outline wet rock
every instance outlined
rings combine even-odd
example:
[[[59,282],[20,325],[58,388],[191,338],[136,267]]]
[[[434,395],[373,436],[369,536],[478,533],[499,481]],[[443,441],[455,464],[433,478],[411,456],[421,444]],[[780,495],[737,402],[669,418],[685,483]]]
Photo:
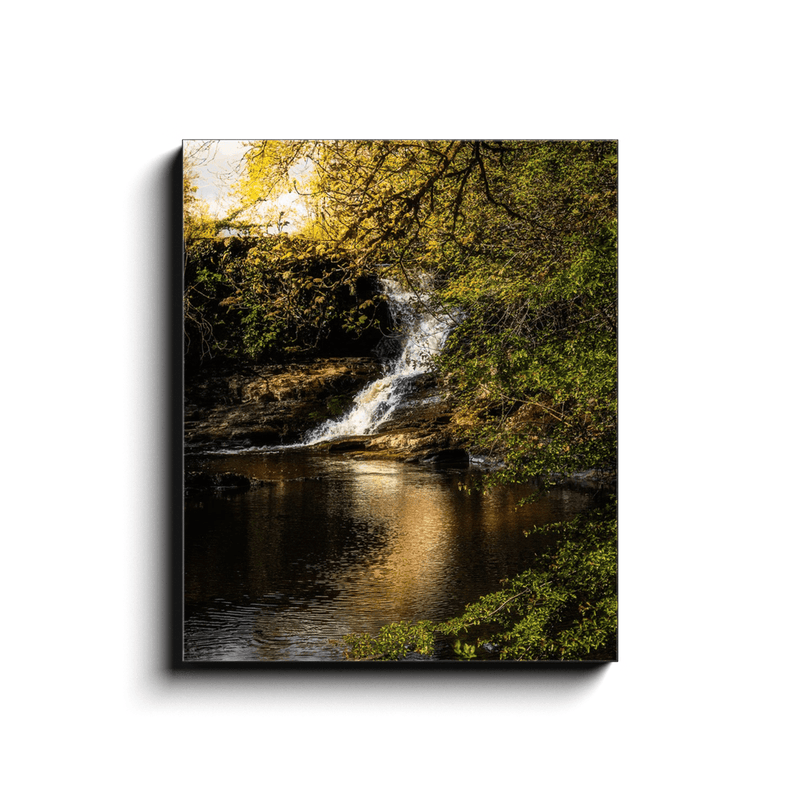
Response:
[[[184,488],[198,490],[209,489],[213,486],[211,475],[205,473],[193,472],[187,472],[184,477]]]
[[[357,358],[332,358],[279,366],[247,367],[237,371],[221,369],[202,372],[188,381],[185,394],[184,437],[188,447],[215,444],[225,445],[246,440],[255,445],[273,445],[297,442],[308,431],[324,420],[333,416],[365,386],[381,374],[381,364],[378,358],[361,357]]]
[[[216,487],[243,490],[249,489],[251,485],[250,480],[247,476],[231,472],[214,474],[212,477],[213,482]]]
[[[398,453],[405,452],[416,452],[423,451],[435,446],[440,438],[436,433],[427,431],[421,432],[416,430],[398,432],[375,436],[369,443],[369,450],[390,450]]]
[[[458,448],[453,448],[436,452],[421,459],[421,463],[426,464],[452,464],[467,465],[469,462],[469,455],[464,449]]]
[[[364,451],[369,440],[368,437],[360,437],[357,439],[351,439],[339,440],[329,443],[327,450],[332,453],[343,452],[349,452]]]

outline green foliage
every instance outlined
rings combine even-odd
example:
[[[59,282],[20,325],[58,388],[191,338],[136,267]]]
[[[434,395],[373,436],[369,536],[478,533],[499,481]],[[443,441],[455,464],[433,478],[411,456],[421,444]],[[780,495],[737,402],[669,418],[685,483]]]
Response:
[[[454,653],[458,659],[471,660],[477,658],[476,649],[475,645],[471,645],[466,643],[462,644],[460,640],[456,639],[452,645]]]
[[[340,416],[344,412],[345,405],[349,398],[345,396],[333,396],[327,399],[326,405],[329,414],[334,417]]]
[[[264,238],[239,236],[187,238],[185,246],[186,259],[185,282],[187,336],[196,328],[189,306],[193,307],[206,324],[204,356],[224,355],[255,361],[266,360],[279,361],[299,355],[316,353],[333,341],[341,340],[355,345],[361,337],[372,335],[373,345],[379,336],[378,330],[388,320],[384,298],[375,292],[376,284],[367,271],[349,269],[345,263],[318,256],[307,241],[283,234]]]
[[[416,652],[425,655],[432,655],[434,644],[434,627],[432,623],[426,621],[413,624],[405,622],[392,623],[382,628],[375,637],[365,634],[345,636],[347,648],[346,657],[352,660],[398,660],[412,652]]]
[[[445,307],[459,307],[466,317],[451,337],[439,364],[458,403],[457,419],[474,450],[495,455],[506,465],[487,484],[543,478],[552,482],[579,470],[594,469],[612,473],[616,463],[616,144],[609,142],[517,143],[508,147],[504,158],[487,159],[487,194],[496,200],[483,209],[481,232],[460,253],[442,283],[440,298]]]

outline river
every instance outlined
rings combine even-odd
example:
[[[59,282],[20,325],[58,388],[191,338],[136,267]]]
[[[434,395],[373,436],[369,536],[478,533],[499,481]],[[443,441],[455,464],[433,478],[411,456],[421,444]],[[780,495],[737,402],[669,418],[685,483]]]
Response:
[[[592,505],[592,494],[570,489],[555,490],[539,501],[516,508],[516,502],[527,492],[523,487],[498,489],[485,496],[458,489],[475,475],[468,469],[447,469],[293,449],[187,456],[187,469],[213,473],[231,471],[270,482],[246,492],[207,491],[186,497],[184,541],[184,660],[189,661],[341,661],[344,657],[340,638],[346,633],[371,632],[392,621],[428,619],[439,621],[461,612],[465,604],[501,587],[499,581],[534,564],[551,543],[535,526],[571,517]]]

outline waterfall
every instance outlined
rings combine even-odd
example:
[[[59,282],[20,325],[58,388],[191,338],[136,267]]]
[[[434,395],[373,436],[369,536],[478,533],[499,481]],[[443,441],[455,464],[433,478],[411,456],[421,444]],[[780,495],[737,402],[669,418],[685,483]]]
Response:
[[[389,419],[402,400],[410,378],[430,371],[432,357],[439,353],[454,323],[451,318],[434,316],[425,306],[426,296],[419,296],[412,292],[404,289],[395,280],[381,279],[382,288],[387,297],[395,329],[401,331],[401,351],[398,357],[390,363],[384,375],[365,388],[355,397],[352,409],[339,419],[328,421],[306,435],[304,444],[312,444],[344,436],[371,434],[384,422]],[[424,303],[418,303],[418,296]]]

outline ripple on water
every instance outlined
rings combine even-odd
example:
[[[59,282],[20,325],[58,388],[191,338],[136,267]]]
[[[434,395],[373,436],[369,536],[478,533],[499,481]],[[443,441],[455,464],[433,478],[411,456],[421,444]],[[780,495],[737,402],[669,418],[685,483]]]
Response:
[[[203,470],[233,471],[275,483],[232,496],[203,495],[186,499],[185,536],[185,656],[187,660],[230,661],[341,660],[342,650],[329,642],[351,632],[376,632],[383,625],[396,620],[443,619],[460,612],[466,603],[499,588],[500,579],[529,567],[550,543],[545,535],[523,536],[522,531],[552,521],[567,518],[591,505],[591,495],[565,489],[515,511],[521,490],[502,490],[485,497],[458,491],[458,483],[470,477],[465,471],[437,471],[391,461],[357,461],[347,457],[282,451],[203,456]]]

